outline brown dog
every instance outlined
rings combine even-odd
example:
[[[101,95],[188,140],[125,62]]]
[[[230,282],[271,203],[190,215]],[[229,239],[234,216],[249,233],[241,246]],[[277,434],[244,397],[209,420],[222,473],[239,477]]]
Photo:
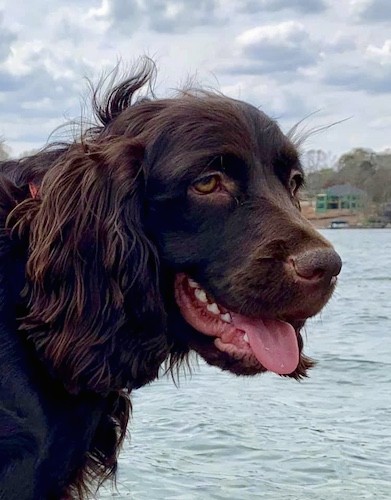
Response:
[[[172,99],[136,98],[134,93],[150,81],[153,69],[147,64],[138,74],[114,88],[102,106],[94,105],[100,125],[86,132],[80,141],[55,146],[24,160],[3,163],[0,181],[0,273],[1,343],[8,346],[0,356],[0,496],[8,499],[55,498],[86,493],[90,479],[101,481],[115,472],[117,453],[125,431],[129,410],[128,392],[156,378],[162,362],[169,359],[174,367],[193,349],[209,363],[239,375],[251,375],[267,370],[297,378],[305,375],[312,362],[302,354],[300,330],[306,319],[321,310],[332,294],[341,265],[340,257],[300,214],[298,194],[304,176],[295,146],[271,119],[251,105],[209,92],[185,92]]]

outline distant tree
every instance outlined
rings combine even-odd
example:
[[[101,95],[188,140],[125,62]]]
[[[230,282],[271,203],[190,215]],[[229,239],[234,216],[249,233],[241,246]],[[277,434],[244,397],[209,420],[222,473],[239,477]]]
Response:
[[[374,203],[380,204],[384,203],[391,202],[391,168],[383,167],[377,168],[375,173],[365,184],[366,190]]]
[[[324,169],[307,174],[306,181],[306,190],[310,196],[314,196],[335,183],[336,171],[331,168],[322,168]]]
[[[356,166],[364,162],[372,163],[376,154],[373,150],[364,148],[355,148],[350,151],[344,154],[338,159],[337,163],[337,167],[338,171],[342,170],[342,169]]]
[[[320,171],[320,170],[332,168],[335,166],[337,158],[332,152],[326,152],[320,149],[312,149],[304,152],[301,158],[301,161],[304,169],[307,174]]]
[[[4,142],[0,141],[0,161],[3,161],[9,159],[11,151],[10,149]]]
[[[391,200],[391,155],[387,152],[377,153],[369,149],[360,148],[356,148],[340,156],[338,163],[338,172],[336,178],[339,184],[349,183],[366,191],[371,201],[375,203],[383,203]]]
[[[382,167],[391,169],[391,149],[387,149],[381,152],[377,153],[376,154],[376,160],[379,167]]]
[[[372,150],[361,148],[356,148],[342,155],[337,162],[338,174],[337,178],[340,184],[349,183],[355,186],[365,189],[365,185],[376,171],[376,155]]]
[[[369,200],[379,205],[383,205],[391,201],[391,150],[387,150],[377,153],[370,149],[360,148],[356,148],[344,153],[337,161],[332,153],[327,153],[322,150],[310,150],[303,154],[302,159],[302,163],[306,173],[306,183],[307,191],[310,196],[314,196],[333,185],[340,184],[349,184],[362,189],[367,193]]]
[[[390,223],[391,221],[391,202],[389,203],[388,203],[383,206],[383,210],[381,211],[381,215],[382,215],[387,218]]]

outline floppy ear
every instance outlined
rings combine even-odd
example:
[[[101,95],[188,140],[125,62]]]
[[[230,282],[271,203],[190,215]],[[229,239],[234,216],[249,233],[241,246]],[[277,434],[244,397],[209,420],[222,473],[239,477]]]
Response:
[[[85,389],[104,394],[111,390],[139,386],[155,378],[160,364],[168,354],[165,336],[165,313],[158,282],[158,256],[156,250],[143,231],[143,205],[144,177],[141,165],[144,147],[140,144],[123,136],[92,144],[75,144],[45,176],[38,199],[32,200],[39,205],[29,222],[30,253],[27,264],[27,286],[28,312],[22,323],[21,330],[26,330],[36,349],[55,377],[60,379],[69,391],[76,393]],[[17,211],[12,218],[17,219]]]

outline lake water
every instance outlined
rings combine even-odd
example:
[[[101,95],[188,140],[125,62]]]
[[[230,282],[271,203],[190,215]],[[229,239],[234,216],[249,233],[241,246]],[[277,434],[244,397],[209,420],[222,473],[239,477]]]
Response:
[[[323,232],[341,254],[344,266],[335,295],[320,317],[311,321],[306,328],[305,352],[319,361],[309,379],[299,383],[270,374],[249,379],[237,378],[200,363],[191,377],[181,377],[180,387],[176,388],[169,379],[163,379],[137,391],[133,396],[134,413],[130,428],[131,442],[127,442],[121,455],[117,492],[103,491],[100,498],[130,498],[136,500],[274,499],[279,500],[334,500],[391,499],[391,230],[327,230]]]

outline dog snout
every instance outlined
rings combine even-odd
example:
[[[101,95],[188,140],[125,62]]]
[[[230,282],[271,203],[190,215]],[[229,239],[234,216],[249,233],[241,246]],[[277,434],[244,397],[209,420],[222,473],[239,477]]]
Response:
[[[290,258],[289,262],[297,276],[302,279],[306,280],[312,284],[322,281],[323,282],[329,282],[340,273],[342,266],[342,262],[340,257],[336,251],[331,248],[317,248],[315,249],[307,250],[297,255]]]

